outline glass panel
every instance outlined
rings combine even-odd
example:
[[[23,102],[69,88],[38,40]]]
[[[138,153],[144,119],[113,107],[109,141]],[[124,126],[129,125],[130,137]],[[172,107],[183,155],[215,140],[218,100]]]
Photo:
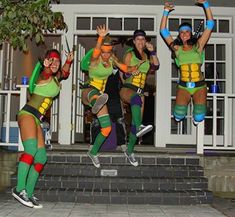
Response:
[[[76,29],[79,30],[90,30],[90,17],[77,17],[77,25]]]
[[[212,32],[217,32],[217,21],[218,20],[214,19],[215,24]]]
[[[217,44],[216,47],[216,60],[225,60],[225,45],[223,44]]]
[[[205,135],[212,135],[213,129],[213,122],[212,118],[206,118],[205,121],[205,126],[204,131]]]
[[[178,125],[176,121],[175,122],[174,118],[171,118],[171,134],[178,134]]]
[[[205,20],[201,19],[194,19],[194,33],[196,31],[200,24],[202,20],[203,21]],[[204,25],[199,26],[202,27],[200,28],[200,32],[203,32],[204,30]]]
[[[192,19],[181,19],[181,24],[184,23],[188,23],[192,25]]]
[[[138,19],[136,18],[124,18],[124,30],[133,30],[133,31],[137,29],[138,29]]]
[[[218,89],[218,93],[226,93],[226,90],[225,81],[217,81]]]
[[[217,135],[224,135],[224,119],[217,119]]]
[[[152,18],[140,18],[140,29],[142,29],[146,31],[154,31],[154,19]]]
[[[224,117],[224,100],[218,100],[217,103],[217,116]]]
[[[176,96],[177,82],[176,81],[172,81],[172,85],[171,94],[172,96]]]
[[[110,30],[122,30],[122,18],[109,18],[108,23],[108,27],[109,25]]]
[[[169,21],[169,30],[172,31],[178,31],[179,23],[179,19],[175,18],[170,18]]]
[[[205,48],[205,60],[214,60],[214,45],[212,44],[208,44]]]
[[[214,79],[215,78],[214,73],[214,63],[211,63],[205,62],[205,79]]]
[[[224,63],[216,63],[216,75],[218,79],[225,79],[226,77],[226,64]]]
[[[179,74],[178,71],[179,73],[178,68],[174,62],[172,62],[172,78],[179,78]]]
[[[219,32],[222,33],[229,33],[230,32],[229,29],[229,20],[219,20]]]
[[[92,30],[96,30],[97,26],[104,24],[106,24],[106,18],[104,17],[94,17],[93,20],[92,26]]]

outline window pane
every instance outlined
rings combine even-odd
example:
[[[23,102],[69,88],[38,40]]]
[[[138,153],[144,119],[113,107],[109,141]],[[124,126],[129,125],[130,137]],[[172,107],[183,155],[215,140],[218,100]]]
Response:
[[[178,31],[179,23],[179,19],[174,18],[170,18],[172,19],[169,19],[169,30],[172,31]]]
[[[136,18],[124,18],[124,30],[133,30],[133,31],[137,29],[138,29],[138,19]]]
[[[217,81],[218,89],[218,93],[227,93],[225,92],[226,88],[225,81]]]
[[[95,17],[93,18],[92,29],[95,30],[96,30],[97,26],[104,24],[106,24],[106,18],[104,17]]]
[[[216,68],[217,78],[220,79],[226,79],[226,67],[225,63],[216,63]]]
[[[225,45],[223,44],[217,44],[216,47],[216,60],[225,60]]]
[[[152,18],[141,18],[140,21],[140,29],[142,29],[146,31],[154,31],[154,19]]]
[[[205,135],[212,135],[213,133],[213,122],[212,118],[206,118],[205,121],[205,126],[204,130],[206,131],[204,131]]]
[[[205,49],[205,60],[214,60],[214,45],[212,44],[210,44],[206,46]]]
[[[79,30],[90,30],[90,17],[78,17],[77,20],[77,25],[76,29]]]
[[[218,31],[217,28],[217,20],[214,20],[215,24],[213,28],[213,31],[211,32],[217,32]]]
[[[208,79],[214,79],[215,75],[214,77],[214,63],[211,63],[205,62],[205,78]]]
[[[218,100],[217,103],[217,116],[224,117],[224,100]]]
[[[171,95],[174,96],[176,96],[177,82],[176,81],[172,81],[172,91]]]
[[[217,135],[224,135],[224,119],[217,119]]]
[[[112,30],[122,30],[122,19],[120,18],[109,18],[108,23],[109,29]]]
[[[222,33],[229,33],[229,20],[219,20],[219,32]]]
[[[181,19],[181,24],[186,22],[187,23],[191,24],[192,26],[192,19]]]

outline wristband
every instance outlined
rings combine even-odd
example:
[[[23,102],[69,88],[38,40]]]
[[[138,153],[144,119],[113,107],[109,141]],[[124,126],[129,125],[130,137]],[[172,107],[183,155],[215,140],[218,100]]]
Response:
[[[205,1],[204,3],[203,1],[203,5],[205,9],[209,8],[210,7],[209,2]]]
[[[215,24],[214,20],[207,20],[206,23],[206,28],[210,30],[212,30],[214,26],[214,22]]]
[[[151,51],[150,54],[151,56],[155,56],[156,55],[156,51]]]
[[[65,64],[66,63],[67,64],[71,64],[73,61],[66,60]]]
[[[163,13],[164,14],[162,15],[167,17],[169,14],[169,10],[164,9]]]
[[[168,29],[166,28],[162,29],[161,28],[160,32],[165,40],[167,38],[170,36],[170,33]]]

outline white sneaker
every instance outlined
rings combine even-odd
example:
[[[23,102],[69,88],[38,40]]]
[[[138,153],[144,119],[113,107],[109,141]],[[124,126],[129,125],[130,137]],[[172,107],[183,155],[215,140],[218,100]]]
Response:
[[[18,201],[22,204],[28,207],[32,208],[34,207],[33,203],[29,200],[27,193],[25,190],[20,191],[22,192],[18,192],[17,193],[16,188],[15,186],[12,190],[12,196]]]
[[[93,114],[97,114],[100,110],[107,102],[109,97],[108,98],[108,94],[104,93],[105,94],[100,95],[96,100],[95,104],[93,105],[91,110]]]
[[[124,153],[125,155],[128,159],[131,164],[136,167],[138,166],[138,161],[136,161],[134,154],[134,153],[129,154],[127,149]]]
[[[96,168],[100,168],[100,163],[97,155],[92,155],[89,150],[87,153],[88,157],[92,160],[92,162]]]
[[[141,137],[152,130],[153,128],[153,126],[151,125],[144,126],[146,125],[140,125],[140,126],[136,134],[136,137]]]

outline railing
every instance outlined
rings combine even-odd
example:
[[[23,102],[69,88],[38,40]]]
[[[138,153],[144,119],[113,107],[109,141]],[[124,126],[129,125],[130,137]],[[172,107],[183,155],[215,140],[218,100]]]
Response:
[[[19,109],[21,109],[23,107],[27,100],[27,85],[17,85],[17,88],[20,88],[20,90],[0,90],[0,95],[2,95],[6,96],[6,117],[4,121],[5,123],[5,140],[4,142],[0,142],[0,146],[16,146],[18,147],[18,151],[22,151],[23,149],[22,143],[21,141],[20,134],[18,134],[18,143],[14,143],[10,142],[10,121],[11,103],[11,99],[12,95],[19,95],[20,97],[20,102]]]
[[[235,150],[235,142],[232,137],[233,136],[232,129],[234,129],[234,117],[231,115],[234,114],[235,108],[235,94],[223,94],[213,93],[215,94],[210,93],[207,97],[212,97],[213,103],[213,122],[212,139],[212,143],[211,145],[205,144],[205,137],[204,132],[205,125],[204,121],[198,125],[197,130],[197,154],[203,154],[205,149],[222,150]],[[222,144],[218,144],[217,125],[217,102],[219,99],[224,101],[224,120],[223,139]]]

